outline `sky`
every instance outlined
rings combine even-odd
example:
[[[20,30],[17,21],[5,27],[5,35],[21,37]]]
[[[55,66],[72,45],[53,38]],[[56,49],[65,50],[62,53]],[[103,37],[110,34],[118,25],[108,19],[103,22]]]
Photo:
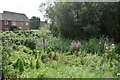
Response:
[[[9,11],[13,12],[22,13],[26,14],[26,15],[29,19],[33,16],[41,17],[39,18],[44,21],[44,17],[43,17],[41,12],[39,11],[39,7],[42,2],[59,1],[57,2],[61,1],[61,0],[4,0],[0,0],[0,13],[2,13],[4,11]],[[69,1],[67,2],[71,1],[73,0],[71,0],[62,0],[62,1]],[[118,1],[120,0],[110,0],[112,1]],[[76,1],[78,1],[78,2],[82,0],[77,0]],[[98,0],[92,0],[93,1],[97,1]],[[99,0],[98,1],[102,1],[103,0]],[[75,1],[76,0],[74,0],[72,1]],[[81,1],[85,1],[85,0],[84,0]],[[88,0],[86,0],[87,2]],[[109,1],[111,1],[109,0],[107,0]],[[89,0],[90,1],[91,1],[91,0]]]
[[[46,0],[1,0],[0,3],[0,13],[2,13],[4,11],[9,11],[13,12],[22,13],[26,14],[26,15],[29,19],[33,16],[37,16],[38,17],[42,20],[44,20],[44,17],[43,17],[41,12],[39,11],[39,7],[42,2],[46,2]]]

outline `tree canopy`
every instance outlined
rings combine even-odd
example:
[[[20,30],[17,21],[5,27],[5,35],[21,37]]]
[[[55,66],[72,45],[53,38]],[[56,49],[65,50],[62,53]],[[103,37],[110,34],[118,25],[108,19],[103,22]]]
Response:
[[[33,16],[30,20],[30,25],[31,29],[38,29],[40,26],[40,18],[35,16]]]
[[[120,2],[112,3],[102,3],[92,2],[88,3],[84,2],[58,2],[60,3],[56,3],[52,6],[47,8],[46,12],[48,17],[51,19],[52,23],[51,30],[58,30],[58,31],[62,36],[66,37],[70,37],[74,38],[78,37],[83,39],[87,39],[93,37],[98,37],[102,35],[108,36],[112,38],[116,41],[119,42],[120,40],[119,36],[120,34]]]

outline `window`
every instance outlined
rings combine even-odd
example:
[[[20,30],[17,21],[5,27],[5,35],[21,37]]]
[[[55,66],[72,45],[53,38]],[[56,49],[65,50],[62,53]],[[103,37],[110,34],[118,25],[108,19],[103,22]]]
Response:
[[[16,25],[16,22],[12,22],[12,25]]]
[[[26,21],[26,25],[29,25],[28,21],[27,23]]]
[[[4,22],[5,25],[8,25],[8,21],[6,19]]]

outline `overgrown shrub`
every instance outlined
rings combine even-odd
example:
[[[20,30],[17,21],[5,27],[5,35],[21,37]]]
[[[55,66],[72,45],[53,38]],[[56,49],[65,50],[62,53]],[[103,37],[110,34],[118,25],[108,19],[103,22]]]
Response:
[[[24,44],[27,48],[28,47],[33,50],[36,49],[36,43],[34,39],[29,38],[27,39],[26,39]]]
[[[34,66],[33,61],[31,59],[30,64],[30,66],[33,70]]]
[[[14,69],[15,68],[18,68],[20,72],[23,72],[24,70],[24,64],[25,64],[23,60],[19,59],[13,64]]]
[[[57,38],[59,39],[56,38],[54,38],[50,40],[49,43],[49,47],[51,51],[57,51],[62,52],[66,52],[70,50],[70,47],[69,47],[71,40],[61,39]]]
[[[59,27],[54,24],[51,24],[49,27],[51,31],[51,33],[52,33],[54,37],[58,37],[60,33],[59,28]]]
[[[41,60],[45,59],[46,57],[47,59],[47,54],[45,53],[44,52],[41,56]]]
[[[21,45],[17,47],[21,50],[20,51],[30,54],[34,53],[33,52],[30,48],[23,45]]]
[[[2,32],[4,38],[0,41],[0,52],[2,52],[2,65],[4,70],[5,78],[51,78],[49,77],[58,78],[87,78],[85,77],[94,78],[117,77],[116,75],[119,71],[118,65],[119,63],[119,44],[114,44],[111,40],[107,41],[106,48],[106,50],[104,46],[105,42],[105,38],[94,38],[84,41],[77,39],[79,38],[75,39],[76,43],[72,42],[73,41],[69,39],[57,38],[52,36],[49,30],[47,32],[45,28],[40,30],[35,30],[31,33],[28,31]],[[72,55],[70,55],[72,50],[79,54],[78,56]],[[104,63],[104,74],[102,73],[101,68],[103,64]],[[21,42],[17,45],[14,41],[18,42],[22,40],[24,40],[22,45]],[[37,40],[38,41],[43,44],[42,45],[38,45]],[[43,50],[40,48],[44,48],[40,46],[44,46],[46,48]],[[81,41],[81,47],[79,42],[76,41]],[[106,52],[106,56],[102,55]],[[105,62],[102,61],[105,57]],[[13,43],[9,43],[12,41],[13,39]],[[36,48],[34,47],[33,49],[33,46],[37,46]],[[45,45],[48,44],[49,42],[49,45]],[[29,47],[32,46],[32,48]],[[27,54],[24,53],[29,53]],[[42,61],[43,63],[40,62]]]
[[[88,53],[94,53],[103,54],[104,52],[104,39],[99,39],[101,40],[97,39],[93,38],[95,39],[91,39],[88,41],[83,42],[82,45],[81,50],[86,51]]]
[[[116,43],[116,48],[115,49],[117,54],[120,54],[120,43],[118,43],[117,45]]]

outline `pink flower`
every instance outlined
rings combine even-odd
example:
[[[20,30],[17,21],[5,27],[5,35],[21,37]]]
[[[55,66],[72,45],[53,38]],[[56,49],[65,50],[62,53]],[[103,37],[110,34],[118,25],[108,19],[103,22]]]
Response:
[[[81,46],[81,42],[77,41],[79,42],[76,42],[73,40],[70,45],[70,49],[74,49],[72,48],[76,49],[80,47]]]
[[[77,45],[76,43],[76,47],[80,47],[81,46],[81,42],[78,41]]]

